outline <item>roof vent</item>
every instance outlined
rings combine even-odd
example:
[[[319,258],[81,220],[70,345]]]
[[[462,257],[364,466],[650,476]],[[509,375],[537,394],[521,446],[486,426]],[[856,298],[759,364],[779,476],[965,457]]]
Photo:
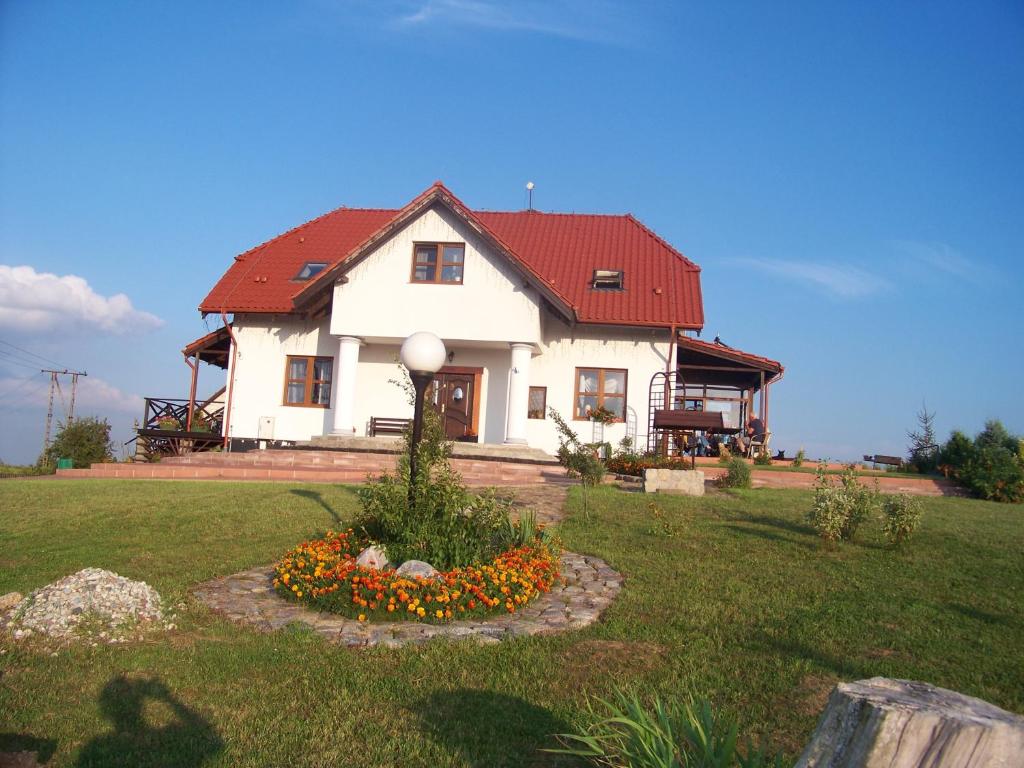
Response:
[[[293,279],[296,281],[307,281],[314,277],[326,268],[327,264],[322,262],[307,262]]]
[[[599,269],[594,271],[591,285],[592,289],[599,290],[624,290],[624,274],[622,270],[605,270]]]

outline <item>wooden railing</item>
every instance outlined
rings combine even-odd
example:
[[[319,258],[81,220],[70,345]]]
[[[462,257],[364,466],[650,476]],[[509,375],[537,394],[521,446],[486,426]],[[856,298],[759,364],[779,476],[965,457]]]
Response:
[[[191,429],[189,429],[189,401],[185,399],[146,398],[144,415],[140,430],[159,430],[171,433],[206,434],[217,436],[222,435],[224,405],[220,402],[196,403],[192,418]]]

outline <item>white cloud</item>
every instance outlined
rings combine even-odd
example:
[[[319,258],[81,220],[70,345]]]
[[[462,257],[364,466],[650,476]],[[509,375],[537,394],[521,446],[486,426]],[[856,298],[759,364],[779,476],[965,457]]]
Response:
[[[924,267],[930,270],[944,273],[951,276],[977,283],[986,282],[995,277],[994,271],[988,264],[968,258],[949,245],[939,242],[924,242],[904,240],[893,241],[893,247],[916,267]]]
[[[74,411],[79,415],[93,415],[104,416],[111,413],[138,415],[141,420],[144,403],[143,398],[137,395],[128,393],[102,379],[92,376],[79,377]],[[49,377],[41,374],[24,378],[0,378],[0,408],[14,410],[46,408],[49,395]],[[69,376],[60,376],[61,395],[55,394],[54,407],[57,420],[62,421],[70,402],[71,380]]]
[[[59,276],[51,273],[37,272],[32,266],[14,266],[0,265],[0,327],[25,332],[41,332],[59,329],[90,329],[116,334],[124,334],[150,330],[163,326],[163,321],[154,315],[134,308],[129,298],[122,293],[107,297],[97,294],[83,278],[73,275]]]
[[[577,0],[565,0],[561,2],[530,0],[519,0],[514,3],[500,3],[489,0],[424,0],[415,11],[400,17],[397,22],[403,26],[422,26],[432,23],[479,27],[500,30],[532,32],[573,39],[610,42],[615,40],[616,28],[621,35],[622,25],[614,23],[609,14],[612,10],[606,3],[593,0],[584,3]]]
[[[847,299],[860,298],[886,291],[892,287],[889,281],[855,266],[840,264],[831,264],[806,261],[740,258],[731,260],[733,263],[751,268],[786,279],[806,284],[824,291],[836,297]]]

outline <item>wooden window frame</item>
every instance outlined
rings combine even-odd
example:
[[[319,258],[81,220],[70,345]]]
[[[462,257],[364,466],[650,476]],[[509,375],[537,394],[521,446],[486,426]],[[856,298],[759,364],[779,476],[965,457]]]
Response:
[[[466,244],[462,242],[413,242],[412,261],[410,273],[410,283],[416,284],[439,285],[464,285],[465,266]],[[431,280],[421,280],[416,278],[417,259],[417,249],[425,247],[435,247],[436,260],[435,265],[435,278]],[[442,277],[445,266],[450,267],[458,266],[462,268],[462,280],[443,280]],[[446,261],[444,257],[444,251],[446,247],[458,247],[462,249],[462,262]]]
[[[622,418],[615,419],[613,423],[621,423],[625,421],[626,410],[628,402],[628,369],[608,368],[597,366],[576,366],[574,373],[573,393],[573,421],[590,421],[589,417],[579,414],[579,397],[584,396],[596,397],[598,401],[598,408],[604,407],[604,403],[606,395],[604,391],[605,373],[610,372],[623,374],[624,388],[621,397],[623,401]],[[595,393],[579,392],[580,372],[583,370],[598,370],[598,391]],[[621,396],[617,393],[609,396],[617,399]]]
[[[547,408],[546,402],[547,398],[547,386],[529,386],[528,390],[527,415],[528,419],[537,420],[545,420]],[[530,403],[530,397],[535,389],[543,392],[543,403],[540,416],[531,416],[529,407]]]
[[[333,380],[335,371],[334,358],[329,356],[287,355],[284,376],[284,383],[282,399],[282,404],[287,407],[298,407],[327,409],[331,407]],[[306,374],[304,379],[303,402],[299,403],[288,402],[288,383],[301,381],[289,377],[290,366],[293,360],[306,360]],[[328,389],[328,402],[324,404],[311,402],[313,385],[317,383],[322,384],[326,382],[329,384]],[[315,362],[329,361],[331,365],[331,379],[327,380],[314,378],[315,373]]]

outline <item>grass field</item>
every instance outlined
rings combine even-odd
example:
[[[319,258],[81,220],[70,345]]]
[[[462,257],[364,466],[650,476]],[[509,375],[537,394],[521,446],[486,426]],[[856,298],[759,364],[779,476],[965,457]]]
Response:
[[[801,520],[811,495],[803,492],[758,490],[698,498],[658,498],[659,516],[645,497],[606,487],[593,491],[590,522],[583,520],[575,493],[560,531],[567,548],[601,556],[627,577],[623,591],[600,623],[580,632],[486,646],[438,641],[419,648],[354,650],[331,646],[305,630],[253,633],[212,615],[188,596],[190,585],[270,560],[297,540],[347,519],[356,507],[351,488],[270,484],[29,480],[0,481],[0,592],[30,590],[89,565],[152,583],[171,605],[181,603],[177,629],[136,645],[75,647],[53,655],[0,640],[0,751],[28,747],[54,753],[47,765],[531,766],[561,764],[537,749],[554,744],[549,735],[579,723],[585,694],[606,695],[615,684],[670,697],[700,694],[739,718],[746,731],[795,757],[810,734],[829,691],[837,681],[879,675],[919,679],[979,696],[1012,711],[1024,712],[1024,507],[957,499],[928,499],[920,535],[902,552],[889,549],[873,526],[865,526],[859,542],[825,550]]]

